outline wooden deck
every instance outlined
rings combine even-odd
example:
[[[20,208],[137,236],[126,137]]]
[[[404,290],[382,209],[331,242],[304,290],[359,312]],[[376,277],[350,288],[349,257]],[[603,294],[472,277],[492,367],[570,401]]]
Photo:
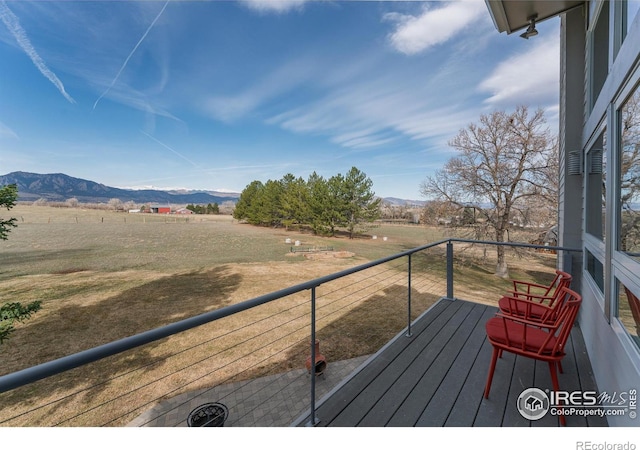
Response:
[[[413,324],[411,337],[400,334],[344,381],[317,403],[317,426],[344,427],[400,427],[404,426],[465,427],[558,426],[558,418],[549,414],[537,421],[529,421],[523,418],[516,408],[516,398],[527,388],[551,389],[551,381],[547,364],[505,353],[498,362],[494,376],[490,398],[484,400],[483,393],[490,362],[491,346],[487,340],[484,327],[485,322],[496,313],[496,308],[467,301],[442,299]],[[580,330],[576,325],[572,333],[563,364],[564,373],[559,375],[560,389],[569,391],[597,389]],[[608,426],[605,418],[593,417],[567,416],[567,426]],[[308,416],[299,418],[293,425],[304,426],[310,422]]]

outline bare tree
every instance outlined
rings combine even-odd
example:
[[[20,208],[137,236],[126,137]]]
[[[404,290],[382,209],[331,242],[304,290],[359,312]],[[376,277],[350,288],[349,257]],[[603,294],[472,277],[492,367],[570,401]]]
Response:
[[[432,226],[442,225],[450,225],[455,219],[458,209],[448,201],[432,200],[426,203],[422,209],[420,219],[421,223]]]
[[[229,215],[233,214],[233,212],[235,208],[235,203],[232,201],[224,201],[220,206],[220,213]]]
[[[622,109],[622,118],[621,143],[622,151],[620,165],[620,182],[621,224],[621,250],[632,254],[636,257],[640,256],[640,212],[637,207],[640,200],[640,90],[636,90],[634,94],[627,100]]]
[[[108,206],[112,209],[117,210],[121,210],[123,204],[121,200],[117,198],[111,198],[108,202]]]
[[[512,113],[498,111],[481,116],[478,124],[473,123],[461,130],[448,144],[460,153],[448,161],[443,168],[424,180],[421,186],[421,193],[428,198],[445,200],[461,208],[469,205],[490,204],[489,208],[478,209],[479,213],[492,231],[495,242],[504,242],[511,225],[512,214],[528,198],[542,195],[547,187],[544,180],[545,171],[549,169],[551,151],[555,143],[552,135],[546,124],[543,111],[539,109],[531,114],[526,106],[520,106]],[[503,277],[508,277],[504,246],[498,245],[496,275]]]
[[[526,227],[544,228],[546,232],[556,224],[558,219],[559,177],[559,150],[557,138],[553,137],[550,143],[546,166],[541,168],[540,175],[539,190],[536,191],[536,195],[524,197],[514,205],[515,213],[513,219],[520,225]]]
[[[126,201],[128,202],[124,203],[123,207],[125,211],[137,209],[137,206],[135,202],[131,201]]]

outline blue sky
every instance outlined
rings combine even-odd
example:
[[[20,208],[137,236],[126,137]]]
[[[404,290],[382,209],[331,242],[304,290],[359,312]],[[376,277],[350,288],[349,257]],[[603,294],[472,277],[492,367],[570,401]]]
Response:
[[[279,179],[288,172],[306,179],[313,170],[327,178],[355,166],[372,178],[374,191],[381,196],[420,200],[419,184],[454,154],[446,143],[462,128],[494,109],[513,110],[519,103],[546,110],[549,127],[557,129],[559,53],[559,18],[537,24],[539,35],[528,40],[497,32],[483,0],[448,2],[258,0],[236,1],[61,1],[0,1],[0,175],[11,172],[62,173],[112,186],[203,189],[240,191],[253,180]]]

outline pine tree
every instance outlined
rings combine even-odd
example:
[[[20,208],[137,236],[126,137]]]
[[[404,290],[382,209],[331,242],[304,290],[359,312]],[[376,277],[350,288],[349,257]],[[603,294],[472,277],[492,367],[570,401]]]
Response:
[[[27,319],[34,313],[40,309],[41,305],[39,301],[35,301],[26,305],[16,302],[7,303],[0,305],[0,344],[6,341],[11,333],[14,331],[14,326],[15,322],[21,322]],[[18,192],[15,184],[0,187],[0,206],[9,210],[15,206]],[[10,218],[6,220],[0,218],[0,239],[7,240],[12,227],[16,227],[16,218]]]

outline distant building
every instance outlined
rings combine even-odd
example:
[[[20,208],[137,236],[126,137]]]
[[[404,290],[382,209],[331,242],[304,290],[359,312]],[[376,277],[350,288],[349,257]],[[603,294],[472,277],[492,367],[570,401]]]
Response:
[[[170,214],[171,212],[171,207],[169,206],[151,205],[153,206],[150,206],[151,213],[166,214]]]
[[[190,215],[188,214],[193,214],[193,211],[190,210],[186,208],[180,208],[175,211],[176,214],[185,214]]]

